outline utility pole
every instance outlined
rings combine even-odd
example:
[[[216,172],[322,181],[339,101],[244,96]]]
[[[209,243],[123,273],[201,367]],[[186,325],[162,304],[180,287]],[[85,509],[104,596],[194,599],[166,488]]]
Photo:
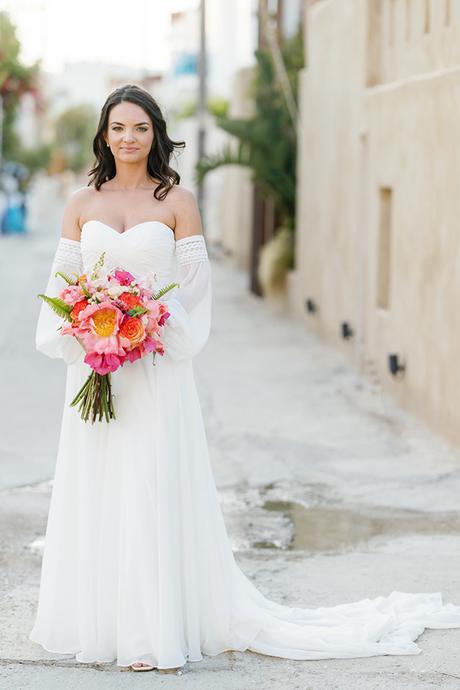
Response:
[[[207,86],[206,82],[207,72],[206,49],[206,4],[205,0],[200,0],[199,17],[200,15],[200,44],[198,70],[199,82],[197,117],[198,123],[198,149],[197,156],[199,161],[204,156],[205,152],[206,117],[207,111]],[[204,181],[198,182],[197,199],[201,215],[204,221]]]

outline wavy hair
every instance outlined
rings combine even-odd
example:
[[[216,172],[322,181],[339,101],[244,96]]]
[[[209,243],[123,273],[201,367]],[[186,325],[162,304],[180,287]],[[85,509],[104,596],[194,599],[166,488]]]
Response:
[[[180,183],[180,174],[169,165],[170,158],[175,148],[185,148],[185,141],[172,141],[166,132],[166,123],[160,108],[154,98],[145,90],[135,84],[128,84],[114,90],[107,98],[102,108],[96,134],[93,140],[93,151],[96,158],[94,166],[88,173],[89,179],[88,186],[93,185],[98,191],[104,182],[113,178],[116,173],[116,168],[114,156],[104,140],[104,135],[107,131],[110,111],[116,105],[124,101],[128,101],[141,107],[149,115],[154,131],[154,137],[147,161],[147,171],[150,176],[160,180],[160,184],[155,188],[154,195],[158,200],[163,200],[174,185]]]

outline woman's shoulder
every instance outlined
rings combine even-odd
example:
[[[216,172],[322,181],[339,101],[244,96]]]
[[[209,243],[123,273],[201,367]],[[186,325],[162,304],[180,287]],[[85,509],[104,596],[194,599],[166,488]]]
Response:
[[[182,239],[190,235],[202,234],[202,226],[199,208],[195,194],[193,191],[181,185],[175,185],[173,188],[174,192],[174,196],[171,200],[173,203],[173,209],[175,217],[175,232],[176,240]]]
[[[74,190],[70,195],[69,202],[76,203],[81,203],[89,199],[94,197],[97,193],[96,189],[91,186],[84,186]]]
[[[84,186],[86,187],[81,187],[72,191],[67,199],[66,204],[66,208],[72,209],[75,211],[81,211],[86,203],[94,198],[97,193],[93,187]]]
[[[88,204],[94,197],[97,192],[93,187],[85,186],[74,190],[68,197],[64,207],[61,235],[70,239],[79,240],[80,236],[80,221],[85,212]]]
[[[172,200],[174,197],[175,203],[184,204],[191,204],[196,203],[196,196],[194,192],[190,189],[182,185],[178,184],[174,184],[171,189],[168,195],[171,195]]]
[[[171,201],[174,208],[174,213],[178,215],[187,214],[191,212],[197,212],[198,208],[197,198],[194,192],[190,189],[181,185],[174,185],[170,192],[171,196]]]

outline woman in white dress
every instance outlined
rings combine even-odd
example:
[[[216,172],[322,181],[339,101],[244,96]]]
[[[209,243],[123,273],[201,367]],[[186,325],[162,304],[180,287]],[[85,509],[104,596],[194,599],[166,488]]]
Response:
[[[156,358],[156,365],[147,357],[125,365],[111,376],[117,417],[110,422],[84,423],[70,402],[89,373],[82,346],[70,336],[59,336],[60,319],[42,303],[36,331],[36,347],[49,357],[62,357],[68,365],[62,425],[46,534],[37,615],[29,638],[54,653],[74,654],[80,662],[112,662],[138,670],[175,668],[228,650],[250,650],[269,655],[303,660],[420,653],[415,641],[425,628],[460,627],[460,606],[443,605],[440,593],[406,593],[395,591],[389,595],[331,607],[307,608],[283,606],[264,597],[237,566],[229,543],[210,466],[205,432],[191,362],[207,341],[211,322],[211,269],[194,194],[180,186],[180,177],[168,164],[174,149],[185,144],[170,140],[161,111],[152,97],[138,86],[127,85],[112,92],[103,106],[94,144],[96,160],[88,187],[74,193],[66,205],[60,237],[45,293],[55,296],[63,286],[55,271],[80,272],[89,271],[103,250],[108,268],[120,266],[137,276],[156,275],[159,288],[175,280],[181,285],[166,295],[170,317],[165,328],[165,355]]]

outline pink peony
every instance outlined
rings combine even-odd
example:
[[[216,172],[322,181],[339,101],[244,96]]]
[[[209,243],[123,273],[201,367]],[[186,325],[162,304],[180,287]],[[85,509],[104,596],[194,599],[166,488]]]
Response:
[[[129,272],[125,270],[117,269],[112,273],[121,285],[130,285],[133,280],[135,280],[134,276]]]
[[[60,294],[60,299],[61,299],[68,304],[73,306],[74,304],[82,299],[83,295],[83,291],[79,285],[70,285],[64,289]]]
[[[170,313],[166,311],[160,317],[158,321],[159,326],[163,326],[168,318],[170,317]]]
[[[141,358],[143,354],[142,350],[140,346],[138,346],[133,349],[127,352],[126,354],[126,358],[129,362],[133,362]]]
[[[148,337],[143,341],[143,346],[146,352],[156,352],[159,354],[164,354],[164,349],[162,343],[158,340],[152,337]]]
[[[112,354],[100,354],[93,352],[85,354],[84,362],[87,363],[97,374],[104,375],[115,371],[122,366],[125,358]]]
[[[94,335],[102,338],[118,334],[119,327],[123,317],[122,311],[115,306],[111,301],[105,301],[103,303],[91,304],[85,309],[81,311],[79,315],[82,326],[88,325],[89,328]]]
[[[125,350],[121,344],[118,336],[117,335],[105,337],[96,336],[89,331],[80,331],[77,328],[75,334],[82,340],[87,351],[105,355],[112,354],[119,356],[125,355]]]
[[[90,305],[81,311],[79,315],[80,319],[74,333],[81,338],[87,351],[99,354],[124,356],[125,352],[118,337],[119,327],[123,317],[123,313],[115,306],[109,302],[102,302],[104,303]]]

